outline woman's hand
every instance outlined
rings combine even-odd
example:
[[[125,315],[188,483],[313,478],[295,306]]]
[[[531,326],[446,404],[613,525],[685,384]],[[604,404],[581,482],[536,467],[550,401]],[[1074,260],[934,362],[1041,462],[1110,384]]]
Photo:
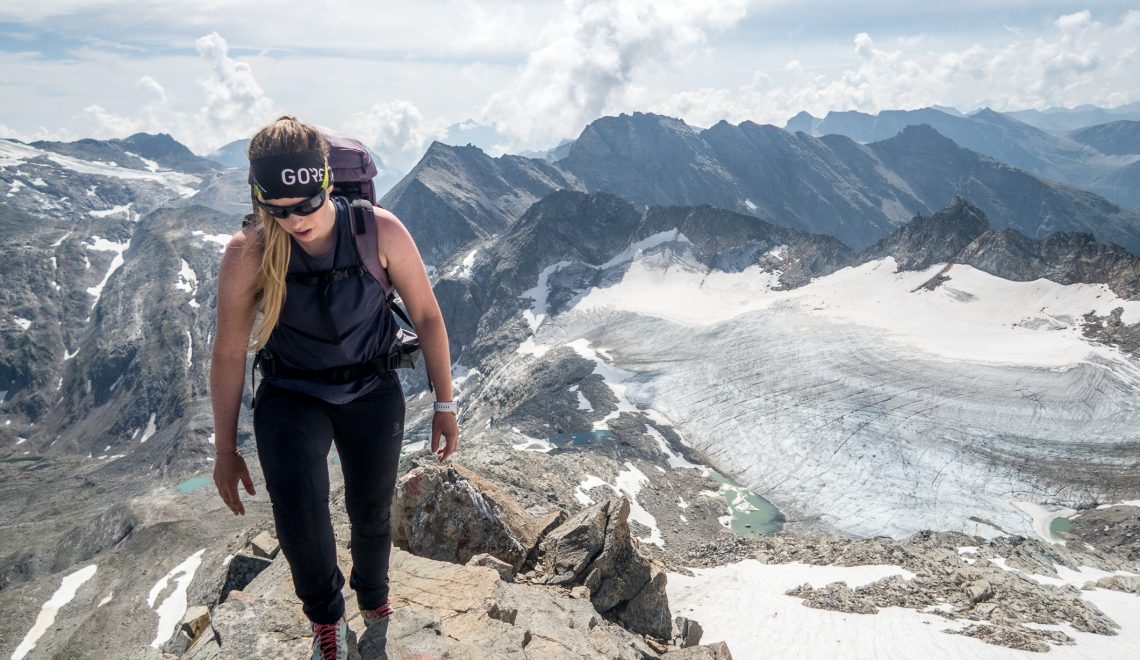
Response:
[[[236,515],[244,515],[245,511],[239,496],[237,485],[240,481],[249,495],[256,495],[248,469],[243,457],[237,451],[219,453],[216,458],[214,469],[214,481],[220,495],[227,507]]]
[[[459,437],[459,431],[456,414],[452,412],[436,412],[433,417],[432,424],[432,430],[431,449],[441,463],[452,455],[457,449]],[[446,439],[441,448],[441,436]]]

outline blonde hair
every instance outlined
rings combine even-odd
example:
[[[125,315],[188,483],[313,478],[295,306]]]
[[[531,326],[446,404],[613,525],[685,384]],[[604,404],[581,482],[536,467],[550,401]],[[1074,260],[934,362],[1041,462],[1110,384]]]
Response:
[[[260,321],[255,330],[251,344],[252,350],[258,350],[266,345],[279,320],[286,293],[285,281],[290,259],[291,245],[288,233],[267,213],[253,204],[257,220],[256,227],[261,238],[262,254],[261,264],[253,289]],[[327,160],[329,150],[328,142],[315,127],[302,123],[294,116],[282,116],[256,133],[251,140],[248,151],[248,159],[294,153],[321,152]]]

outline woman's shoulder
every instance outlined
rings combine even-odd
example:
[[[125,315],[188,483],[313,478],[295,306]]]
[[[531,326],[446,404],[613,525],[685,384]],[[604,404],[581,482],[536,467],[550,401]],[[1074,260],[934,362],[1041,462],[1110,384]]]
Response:
[[[244,226],[232,235],[224,250],[223,261],[237,262],[243,264],[256,264],[259,268],[263,250],[263,238],[261,232],[254,226]]]

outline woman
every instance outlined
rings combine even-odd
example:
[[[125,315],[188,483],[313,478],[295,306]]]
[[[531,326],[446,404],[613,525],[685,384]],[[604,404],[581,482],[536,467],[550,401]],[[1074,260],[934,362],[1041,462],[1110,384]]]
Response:
[[[388,353],[397,327],[387,303],[385,286],[361,270],[344,200],[330,195],[327,142],[318,130],[287,115],[259,131],[250,142],[249,155],[257,222],[235,234],[225,250],[218,281],[217,322],[211,364],[211,393],[215,424],[216,460],[213,478],[223,501],[236,514],[245,514],[237,489],[239,480],[250,495],[255,493],[245,461],[236,448],[236,430],[250,343],[263,363],[269,362],[254,400],[254,424],[258,455],[272,504],[278,538],[314,633],[314,658],[347,658],[342,572],[337,568],[335,543],[328,506],[329,485],[327,458],[331,443],[336,443],[345,485],[346,506],[351,524],[352,569],[349,584],[356,592],[364,621],[369,626],[389,615],[388,564],[391,543],[390,510],[403,434],[404,397],[396,375],[365,363]],[[455,452],[459,436],[450,375],[449,349],[444,323],[418,251],[408,231],[394,215],[378,207],[373,209],[378,228],[380,262],[405,304],[417,331],[437,401],[430,446],[441,462]],[[331,271],[354,272],[356,276],[320,278]]]

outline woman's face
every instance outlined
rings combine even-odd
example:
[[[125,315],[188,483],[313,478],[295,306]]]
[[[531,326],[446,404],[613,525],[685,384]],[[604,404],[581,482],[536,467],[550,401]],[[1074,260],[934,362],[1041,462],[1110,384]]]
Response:
[[[330,245],[332,238],[332,230],[335,223],[335,210],[328,195],[326,195],[323,205],[313,213],[306,215],[290,214],[284,218],[274,218],[279,226],[293,237],[308,253],[320,253]],[[282,198],[264,200],[268,204],[285,207],[303,203],[307,198],[302,197]]]

